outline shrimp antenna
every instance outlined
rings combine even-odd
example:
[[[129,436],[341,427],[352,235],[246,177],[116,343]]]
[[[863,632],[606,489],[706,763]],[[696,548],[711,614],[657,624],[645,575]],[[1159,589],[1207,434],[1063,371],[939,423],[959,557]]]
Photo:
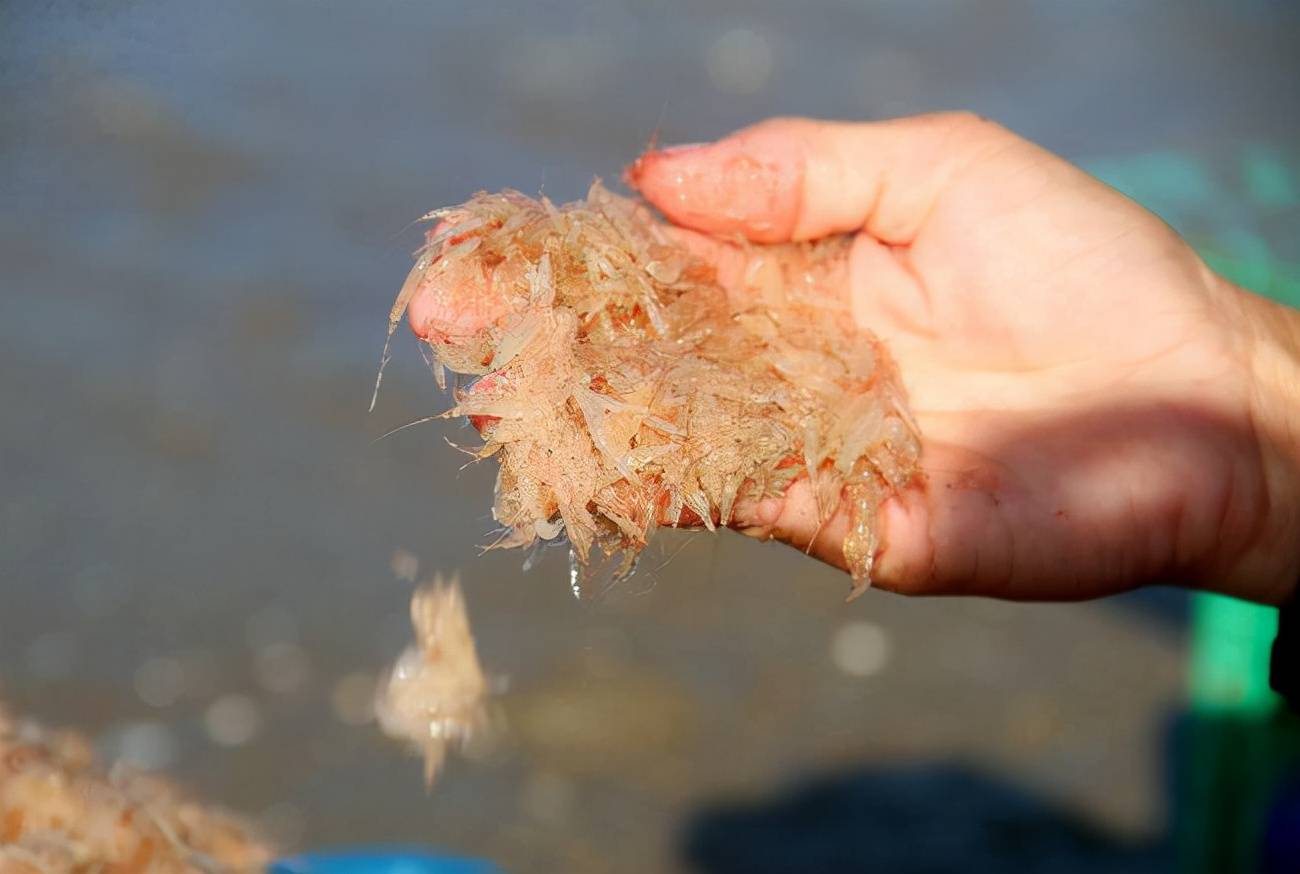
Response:
[[[373,446],[379,442],[402,431],[415,426],[444,418],[442,415],[431,415],[406,423],[391,430],[373,439],[369,445]]]

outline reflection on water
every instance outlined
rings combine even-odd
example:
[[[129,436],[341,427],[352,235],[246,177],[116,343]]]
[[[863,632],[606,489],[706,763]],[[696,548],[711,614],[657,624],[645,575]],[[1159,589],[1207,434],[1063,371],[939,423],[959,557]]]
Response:
[[[524,577],[516,555],[475,555],[486,534],[491,474],[442,446],[457,425],[421,425],[370,446],[371,438],[442,403],[409,342],[401,345],[376,414],[364,415],[388,306],[418,236],[408,219],[479,189],[510,186],[574,198],[595,173],[611,180],[648,140],[699,140],[778,111],[862,118],[959,105],[982,111],[1076,158],[1174,152],[1219,166],[1254,148],[1243,186],[1261,193],[1251,233],[1286,259],[1285,157],[1271,162],[1268,143],[1297,142],[1300,64],[1291,47],[1297,13],[1279,4],[1245,3],[1203,19],[1180,4],[968,3],[541,3],[503,13],[487,4],[306,2],[185,4],[84,2],[6,7],[0,35],[0,481],[0,682],[21,709],[97,732],[104,752],[176,771],[211,796],[254,813],[289,846],[365,840],[413,840],[499,859],[509,871],[645,871],[681,868],[673,834],[708,797],[764,795],[791,775],[929,760],[969,761],[1124,842],[1146,840],[1162,826],[1155,721],[1180,695],[1181,632],[1121,608],[913,602],[878,595],[842,606],[843,580],[787,551],[731,537],[682,539],[652,586],[633,583],[593,605],[574,603],[564,584],[563,555],[549,553]],[[371,671],[392,660],[405,638],[410,559],[388,566],[399,548],[430,569],[462,566],[487,668],[509,678],[500,736],[451,765],[433,796],[424,796],[418,768],[366,723]]]

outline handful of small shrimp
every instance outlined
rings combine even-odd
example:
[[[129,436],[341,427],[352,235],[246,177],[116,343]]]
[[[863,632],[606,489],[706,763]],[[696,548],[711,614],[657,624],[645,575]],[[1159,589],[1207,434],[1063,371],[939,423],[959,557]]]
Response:
[[[809,479],[822,523],[843,507],[849,523],[842,547],[855,595],[867,587],[879,542],[876,521],[880,502],[915,476],[920,442],[895,369],[880,341],[856,325],[842,293],[849,244],[845,238],[774,246],[743,245],[743,274],[723,288],[715,270],[639,204],[609,192],[596,181],[585,200],[559,206],[514,192],[481,193],[459,206],[435,211],[425,218],[441,220],[424,245],[391,313],[390,335],[417,294],[421,303],[417,333],[431,346],[435,376],[444,383],[444,369],[481,378],[455,393],[455,405],[442,416],[469,416],[485,440],[473,454],[500,462],[493,515],[507,530],[496,546],[520,546],[567,537],[581,578],[595,548],[608,557],[621,554],[620,574],[627,574],[657,525],[699,524],[711,529],[731,524],[738,503],[782,495],[797,478]]]

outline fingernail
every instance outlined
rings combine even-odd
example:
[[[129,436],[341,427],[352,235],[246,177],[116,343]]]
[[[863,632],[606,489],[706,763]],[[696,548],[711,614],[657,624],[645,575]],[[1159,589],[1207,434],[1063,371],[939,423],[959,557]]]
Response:
[[[705,148],[710,143],[690,143],[669,146],[659,149],[652,149],[643,153],[625,168],[623,175],[624,180],[632,189],[640,190],[642,181],[648,168],[653,165],[662,166],[661,162],[670,161],[690,155]]]
[[[711,143],[701,142],[696,143],[678,144],[654,150],[656,154],[666,157],[672,157],[676,156],[711,145]]]
[[[623,171],[623,180],[640,192],[642,183],[648,177],[658,178],[661,182],[675,177],[692,176],[699,171],[699,165],[709,164],[719,143],[682,143],[675,145],[644,152]],[[677,178],[676,185],[680,187],[681,179]]]

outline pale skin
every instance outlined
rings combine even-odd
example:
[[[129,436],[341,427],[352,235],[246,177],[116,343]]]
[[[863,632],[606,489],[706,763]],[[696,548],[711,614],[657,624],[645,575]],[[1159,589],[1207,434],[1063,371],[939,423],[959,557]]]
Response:
[[[742,272],[746,248],[731,241],[788,242],[845,233],[854,235],[844,290],[857,322],[887,342],[923,436],[922,477],[883,505],[874,585],[909,594],[964,594],[1042,600],[1091,598],[1150,584],[1179,583],[1280,605],[1291,596],[1300,572],[1300,314],[1251,294],[1218,276],[1160,219],[1063,160],[995,124],[968,113],[943,113],[867,124],[775,118],[710,144],[649,152],[629,170],[628,180],[675,225],[692,248],[715,262],[723,284]],[[809,492],[797,482],[784,497],[741,507],[735,526],[755,536],[779,538],[841,568],[844,513],[819,528]],[[428,321],[429,304],[416,297],[409,310],[417,333]]]

